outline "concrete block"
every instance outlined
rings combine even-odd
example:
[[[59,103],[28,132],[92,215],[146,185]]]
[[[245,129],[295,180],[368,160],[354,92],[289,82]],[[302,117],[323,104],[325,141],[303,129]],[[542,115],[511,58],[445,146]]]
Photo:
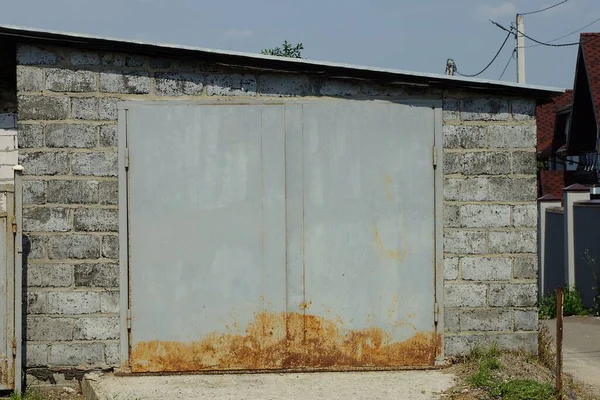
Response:
[[[322,96],[331,96],[342,97],[355,96],[360,93],[360,86],[354,82],[350,81],[336,80],[327,79],[322,82],[319,93]]]
[[[70,318],[59,318],[40,316],[28,316],[27,320],[26,339],[30,341],[60,341],[73,340],[74,319]]]
[[[485,204],[469,204],[460,206],[460,227],[477,228],[484,228],[503,227],[511,225],[511,207],[507,205]]]
[[[105,363],[104,356],[104,344],[92,342],[93,343],[56,343],[51,345],[49,363],[53,366],[70,366],[83,365],[85,366],[103,364]]]
[[[465,280],[480,281],[494,281],[503,280],[507,281],[511,279],[512,265],[512,260],[508,258],[467,257],[466,257],[462,259],[462,265],[461,269],[462,273],[462,278]]]
[[[74,175],[99,176],[111,176],[116,177],[118,168],[118,160],[116,152],[87,152],[85,153],[74,153],[72,156],[72,170]]]
[[[34,234],[29,233],[25,232],[29,238],[31,244],[30,251],[27,258],[30,260],[41,259],[47,258],[47,242],[45,236],[37,236]]]
[[[509,103],[507,99],[493,98],[472,98],[472,99],[461,100],[461,119],[464,121],[504,121],[508,120],[510,116],[509,109]]]
[[[27,287],[70,287],[73,283],[73,265],[67,264],[41,263],[43,264],[33,263],[28,263],[27,268]]]
[[[137,94],[148,94],[150,90],[150,79],[148,73],[143,71],[109,71],[105,72],[100,72],[100,76],[99,80],[100,84],[99,88],[101,92],[108,93]]]
[[[25,366],[27,367],[48,366],[48,356],[49,348],[48,344],[36,344],[25,342],[25,347],[24,356]]]
[[[67,119],[68,117],[69,105],[69,99],[65,96],[44,96],[30,95],[26,96],[22,95],[18,97],[18,114],[20,120],[54,120]]]
[[[47,183],[47,189],[46,198],[48,203],[84,204],[91,204],[98,203],[99,199],[99,182],[91,180],[49,180]]]
[[[17,67],[17,92],[41,92],[44,88],[43,84],[43,80],[44,74],[43,69],[38,68],[22,67]]]
[[[101,292],[48,292],[47,304],[47,314],[74,315],[78,315],[98,313],[101,312],[101,302],[100,298]]]
[[[485,309],[481,310],[474,310],[461,312],[461,331],[506,331],[511,329],[511,316],[510,311],[506,310]]]
[[[537,139],[536,136],[536,125],[493,125],[488,127],[488,133],[489,147],[494,148],[535,148]]]
[[[68,157],[68,153],[64,152],[34,152],[32,153],[23,153],[19,154],[19,164],[24,165],[24,175],[65,175],[69,173]]]
[[[206,91],[209,96],[252,96],[256,95],[257,87],[256,79],[254,75],[226,74],[209,74],[206,78]]]
[[[445,290],[444,299],[446,307],[483,307],[487,305],[487,285],[479,283],[470,283],[466,284],[456,283],[445,283]]]
[[[538,350],[538,332],[532,332],[530,333],[515,333],[492,335],[489,339],[491,343],[496,342],[499,348],[512,351],[522,351],[529,354],[537,354]]]
[[[449,201],[483,201],[488,200],[489,192],[490,178],[446,178],[444,182],[444,200]]]
[[[503,284],[491,284],[490,289],[489,298],[490,306],[495,307],[532,307],[536,305],[537,297],[537,288],[536,284],[505,283]]]
[[[302,75],[271,75],[260,75],[258,83],[258,91],[261,95],[276,96],[304,96],[309,94],[309,77]]]
[[[25,306],[26,310],[25,311],[27,315],[46,314],[48,311],[48,292],[39,292],[27,291],[26,305]]]
[[[463,254],[479,254],[487,252],[486,233],[484,232],[470,231],[446,231],[444,234],[444,253]]]
[[[406,96],[407,92],[404,86],[399,86],[371,84],[365,84],[363,87],[363,93],[368,96],[379,97],[399,97]]]
[[[444,98],[442,106],[443,112],[442,117],[444,121],[451,121],[459,119],[459,100],[455,98]]]
[[[91,232],[118,232],[118,210],[114,209],[90,208],[82,208],[75,209],[74,216],[74,228],[76,231]]]
[[[100,58],[99,54],[95,52],[85,51],[75,51],[71,53],[70,60],[71,64],[75,66],[96,66],[100,65]]]
[[[119,243],[118,236],[114,235],[108,235],[102,237],[102,257],[112,259],[119,259]]]
[[[46,181],[23,181],[23,204],[25,205],[44,204],[46,201],[45,193],[46,193]]]
[[[101,307],[101,313],[119,313],[120,307],[120,299],[118,291],[105,291],[100,293]]]
[[[444,312],[444,332],[460,332],[460,322],[459,311],[455,309],[446,309]]]
[[[537,250],[537,232],[533,230],[526,231],[517,231],[495,232],[489,232],[489,249],[490,253],[535,253]]]
[[[447,357],[464,356],[468,355],[475,347],[486,347],[490,344],[486,335],[460,335],[452,336],[446,335],[444,338],[444,352]]]
[[[537,255],[520,255],[522,256],[515,257],[513,261],[513,277],[516,279],[537,279],[538,273],[538,262]]]
[[[148,60],[149,67],[153,69],[168,69],[172,66],[172,62],[169,58],[150,57]]]
[[[463,153],[456,153],[444,152],[444,171],[443,169],[444,174],[455,174],[463,172]]]
[[[118,181],[100,181],[99,192],[100,204],[118,205]]]
[[[97,73],[91,71],[62,69],[50,69],[46,71],[46,89],[53,92],[94,92],[98,90],[97,81],[96,77]]]
[[[71,111],[73,119],[98,120],[117,120],[117,98],[98,98],[94,97],[88,98],[78,98],[80,97],[71,99],[72,107]]]
[[[444,207],[444,227],[460,227],[460,206],[445,204]]]
[[[37,46],[20,44],[17,48],[17,65],[54,65],[60,62],[61,57],[51,49],[46,47],[42,48]]]
[[[511,162],[510,155],[506,153],[494,152],[475,152],[471,153],[463,153],[463,167],[461,172],[466,175],[494,175],[507,174],[511,172]]]
[[[536,204],[528,204],[526,205],[519,205],[513,206],[512,215],[513,213],[513,225],[516,227],[537,227],[537,222],[538,212]]]
[[[115,288],[119,287],[119,265],[115,263],[95,263],[91,264],[78,264],[74,266],[74,281],[76,287],[92,287]]]
[[[494,201],[516,201],[520,202],[529,201],[533,202],[536,200],[537,190],[537,186],[536,177],[526,178],[491,177],[489,180],[489,195],[487,200]]]
[[[204,83],[204,75],[192,73],[175,72],[154,73],[155,81],[155,94],[162,96],[176,96],[191,95],[198,96],[202,94]]]
[[[535,119],[536,104],[536,100],[526,99],[511,99],[512,115],[515,120],[520,121],[531,121]]]
[[[23,124],[19,124],[18,127],[17,142],[18,148],[29,148],[44,147],[44,140],[43,125]]]
[[[104,66],[120,67],[124,67],[125,63],[126,55],[118,53],[105,53],[101,58],[101,64]]]
[[[74,336],[74,340],[103,340],[118,339],[120,335],[119,326],[119,317],[91,317],[89,318],[77,318],[75,325]]]
[[[445,257],[444,260],[444,280],[457,280],[459,273],[459,258],[453,257]]]
[[[100,238],[101,237],[83,234],[64,234],[62,235],[52,235],[47,238],[47,243],[48,257],[51,259],[95,259],[100,257]]]
[[[538,313],[537,309],[532,309],[528,310],[514,310],[514,331],[537,331],[538,327]]]
[[[121,366],[120,357],[120,345],[117,343],[105,343],[105,356],[107,365],[114,367]]]
[[[118,140],[117,125],[104,125],[99,127],[99,143],[100,147],[118,147]]]
[[[37,207],[35,208],[25,208],[23,211],[23,229],[28,232],[66,232],[70,230],[69,215],[68,210],[64,208],[55,208]]]
[[[143,66],[146,62],[146,57],[142,55],[134,54],[126,54],[125,57],[125,66],[128,67],[139,67]]]
[[[92,148],[96,146],[97,140],[97,132],[98,128],[96,126],[79,124],[52,124],[45,127],[45,142],[47,147],[54,148]]]
[[[516,174],[525,174],[532,175],[536,174],[537,170],[537,161],[535,152],[513,152],[511,156],[512,160],[512,172]]]

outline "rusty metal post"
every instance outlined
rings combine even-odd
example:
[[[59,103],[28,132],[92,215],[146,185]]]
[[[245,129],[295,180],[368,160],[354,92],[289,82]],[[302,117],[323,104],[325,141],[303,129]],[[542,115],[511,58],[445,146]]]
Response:
[[[562,377],[562,367],[563,359],[562,355],[563,333],[563,317],[564,295],[563,288],[561,287],[556,289],[556,349],[557,353],[556,366],[556,391],[560,399],[562,399],[562,394],[561,394],[563,386]]]

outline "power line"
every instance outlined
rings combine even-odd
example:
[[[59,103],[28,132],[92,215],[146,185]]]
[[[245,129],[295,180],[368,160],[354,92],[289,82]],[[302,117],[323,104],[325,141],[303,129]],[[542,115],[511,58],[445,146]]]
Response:
[[[580,28],[560,37],[547,41],[547,43],[552,43],[554,42],[565,38],[579,32],[596,23],[600,21],[600,18],[599,18]],[[536,47],[542,45],[540,44],[533,44],[535,45],[524,46],[524,48]]]
[[[585,42],[561,43],[563,44],[554,44],[540,41],[531,37],[527,35],[515,28],[513,28],[510,30],[506,28],[498,23],[490,20],[494,24],[503,30],[507,32],[512,33],[512,29],[515,29],[515,31],[523,36],[528,39],[538,44],[551,47],[563,47],[580,45],[582,43],[586,43],[595,40],[600,37],[600,35],[596,35],[593,39],[588,40]]]
[[[560,2],[551,6],[538,10],[525,13],[521,13],[520,15],[524,15],[522,16],[534,14],[549,10],[553,8],[557,7],[567,2],[569,0],[564,0]]]
[[[484,69],[479,72],[475,74],[463,74],[456,70],[456,73],[461,76],[466,77],[475,77],[482,74],[484,72],[493,64],[498,57],[508,40],[512,33],[512,31],[508,31],[508,33],[504,41],[499,49],[493,58]]]
[[[517,50],[517,48],[514,48],[513,51],[510,56],[508,61],[501,74],[498,80],[501,80],[505,73],[508,67],[514,58],[514,55]]]

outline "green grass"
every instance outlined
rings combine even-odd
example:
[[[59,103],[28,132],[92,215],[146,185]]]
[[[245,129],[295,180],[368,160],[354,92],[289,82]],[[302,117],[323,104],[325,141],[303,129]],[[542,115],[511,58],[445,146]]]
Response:
[[[502,369],[502,365],[498,357],[500,352],[495,344],[489,349],[485,350],[480,347],[474,348],[469,357],[472,360],[476,360],[478,367],[476,372],[468,378],[468,382],[473,386],[484,390],[493,398],[509,400],[547,400],[553,398],[554,391],[551,385],[531,380],[513,379],[506,381],[501,381],[496,372]]]
[[[47,397],[40,393],[34,390],[29,390],[26,394],[12,393],[10,397],[10,400],[47,400]]]

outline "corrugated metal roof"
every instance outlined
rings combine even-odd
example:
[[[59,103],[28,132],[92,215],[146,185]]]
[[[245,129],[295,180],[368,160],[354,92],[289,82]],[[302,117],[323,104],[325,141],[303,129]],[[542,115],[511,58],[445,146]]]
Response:
[[[331,77],[381,80],[388,83],[411,84],[444,87],[452,87],[477,90],[486,90],[530,97],[546,98],[564,92],[564,89],[533,85],[524,85],[511,82],[461,77],[384,68],[372,67],[339,63],[279,57],[252,53],[219,50],[206,48],[139,41],[96,36],[6,25],[0,25],[0,37],[12,37],[24,42],[53,42],[105,49],[115,51],[134,51],[169,56],[186,56],[228,65],[301,73],[319,73]]]

